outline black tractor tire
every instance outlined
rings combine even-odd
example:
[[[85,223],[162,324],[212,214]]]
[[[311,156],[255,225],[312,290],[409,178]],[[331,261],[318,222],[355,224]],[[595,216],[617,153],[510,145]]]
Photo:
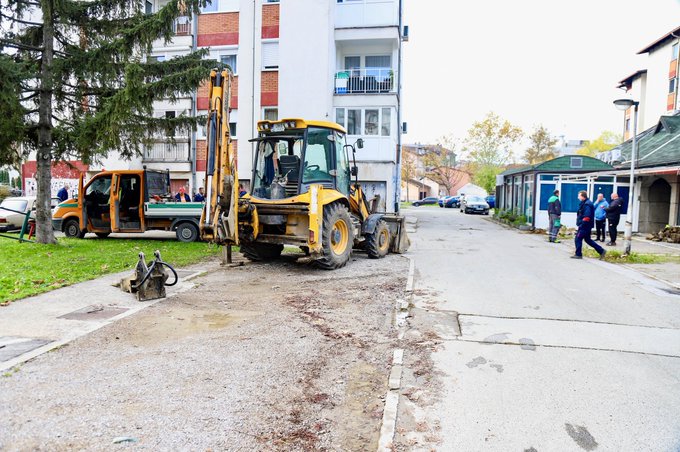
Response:
[[[251,242],[251,243],[242,242],[240,246],[240,252],[248,259],[255,262],[271,260],[279,258],[283,250],[284,246],[280,244],[275,244]]]
[[[339,203],[335,203],[325,207],[324,211],[322,231],[322,257],[316,260],[317,266],[323,269],[330,270],[341,268],[346,265],[350,258],[354,240],[353,224],[347,207]]]
[[[84,238],[85,232],[80,229],[79,223],[78,219],[73,218],[66,221],[63,226],[63,231],[66,237],[73,238]]]
[[[376,225],[374,232],[371,234],[366,236],[365,245],[365,250],[367,251],[369,258],[376,259],[385,257],[388,254],[390,246],[390,232],[385,220],[380,220]]]
[[[176,230],[176,236],[178,241],[187,243],[197,241],[199,236],[199,231],[197,226],[193,223],[189,222],[184,222],[177,225]]]
[[[106,238],[111,234],[108,232],[97,232],[95,233],[98,238],[102,238],[102,239]]]

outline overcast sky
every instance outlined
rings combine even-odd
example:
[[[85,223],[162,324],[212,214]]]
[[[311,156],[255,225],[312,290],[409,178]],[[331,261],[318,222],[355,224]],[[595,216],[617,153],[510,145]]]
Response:
[[[526,130],[537,124],[544,124],[554,136],[565,135],[567,139],[588,139],[596,137],[603,130],[622,131],[622,113],[614,108],[612,101],[623,93],[615,88],[616,83],[636,70],[645,67],[645,56],[635,55],[639,50],[680,25],[680,0],[405,0],[405,24],[410,25],[410,41],[404,44],[403,120],[408,122],[408,134],[404,136],[404,143],[431,142],[443,135],[451,133],[462,139],[473,122],[482,119],[488,111],[493,111]]]

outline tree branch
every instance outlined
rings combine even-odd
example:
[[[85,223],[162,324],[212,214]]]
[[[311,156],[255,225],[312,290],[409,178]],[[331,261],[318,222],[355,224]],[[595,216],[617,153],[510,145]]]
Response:
[[[0,38],[0,44],[10,47],[16,48],[21,50],[25,50],[41,52],[44,51],[44,47],[37,47],[18,43],[6,39]]]
[[[25,25],[34,26],[41,26],[44,24],[35,22],[27,21],[10,16],[0,13],[0,17],[2,17],[10,21],[20,23]]]

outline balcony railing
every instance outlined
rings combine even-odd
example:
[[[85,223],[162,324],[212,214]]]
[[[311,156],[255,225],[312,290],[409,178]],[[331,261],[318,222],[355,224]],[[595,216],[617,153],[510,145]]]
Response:
[[[391,93],[395,92],[394,73],[391,68],[363,68],[359,69],[353,69],[337,72],[335,76],[334,90],[335,94]]]
[[[186,162],[189,161],[189,153],[190,149],[188,139],[185,137],[175,138],[175,144],[168,140],[164,140],[156,142],[145,148],[143,159],[147,161]]]
[[[174,31],[175,35],[180,36],[186,36],[191,35],[192,32],[191,21],[190,17],[186,16],[182,16],[177,18],[174,24]]]

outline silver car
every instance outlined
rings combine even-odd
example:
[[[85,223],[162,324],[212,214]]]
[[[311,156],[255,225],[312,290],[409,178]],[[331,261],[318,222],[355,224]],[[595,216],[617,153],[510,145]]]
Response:
[[[474,213],[478,213],[486,215],[489,215],[489,205],[483,197],[473,195],[469,195],[462,199],[460,205],[460,211],[467,214]]]

